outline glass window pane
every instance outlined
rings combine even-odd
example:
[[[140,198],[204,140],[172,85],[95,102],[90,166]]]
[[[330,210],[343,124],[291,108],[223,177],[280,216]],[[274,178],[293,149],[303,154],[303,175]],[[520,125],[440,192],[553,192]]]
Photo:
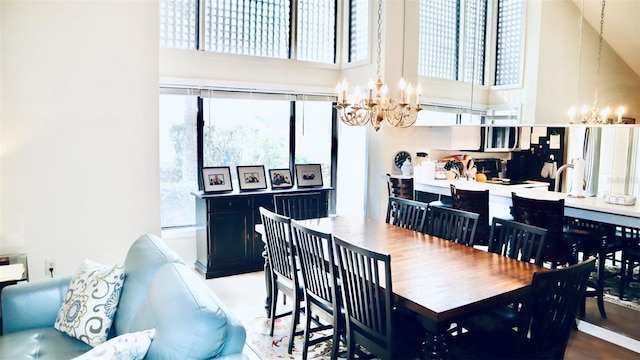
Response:
[[[296,137],[295,160],[295,164],[321,164],[324,186],[331,186],[331,150],[332,128],[332,118],[333,108],[331,102],[315,101],[298,101],[296,104]]]
[[[290,0],[272,0],[250,1],[222,0],[206,0],[205,4],[204,35],[204,50],[222,53],[270,57],[277,58],[289,58],[290,28]]]
[[[160,47],[197,50],[197,14],[198,0],[160,0],[159,4],[160,22]]]
[[[335,24],[336,16],[335,1],[319,1],[298,1],[297,14],[297,60],[318,62],[325,63],[335,63]]]
[[[350,7],[349,32],[349,62],[355,62],[365,60],[369,57],[369,0],[350,0]]]
[[[160,94],[159,139],[160,179],[161,203],[161,227],[187,226],[195,224],[195,199],[190,192],[198,190],[196,146],[197,133],[196,128],[197,106],[197,100],[196,96],[172,95]]]
[[[499,0],[498,5],[498,20],[497,43],[496,66],[495,71],[496,75],[495,85],[506,85],[519,83],[520,79],[521,34],[522,28],[523,4],[523,0]]]
[[[464,35],[464,72],[463,81],[482,85],[484,82],[484,61],[486,25],[486,18],[487,0],[465,0],[465,18]]]
[[[234,183],[234,190],[238,189],[237,175],[235,167],[239,165],[265,165],[265,173],[271,168],[289,168],[290,102],[285,100],[263,100],[216,98],[205,98],[203,103],[204,131],[203,161],[204,167],[221,166],[230,166]]]
[[[419,60],[418,69],[419,75],[452,80],[457,80],[458,56],[458,36],[459,6],[458,1],[424,0],[420,0],[419,27]]]

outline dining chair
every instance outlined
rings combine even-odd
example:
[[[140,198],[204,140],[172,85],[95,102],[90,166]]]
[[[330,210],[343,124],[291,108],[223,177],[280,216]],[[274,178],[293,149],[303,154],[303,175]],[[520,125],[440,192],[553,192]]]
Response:
[[[477,225],[476,234],[474,240],[474,245],[488,245],[490,228],[489,211],[489,190],[471,190],[458,188],[452,183],[450,187],[452,203],[452,207],[456,209],[476,213],[479,215]]]
[[[303,193],[279,194],[273,194],[276,213],[282,215],[298,220],[302,220],[316,218],[324,217],[328,216],[328,207],[321,192],[307,192]]]
[[[389,254],[385,254],[358,246],[334,235],[334,241],[337,265],[339,270],[342,288],[342,299],[345,307],[346,325],[347,359],[355,359],[356,346],[362,346],[370,353],[381,359],[391,359],[393,354],[393,344],[392,297],[391,258]]]
[[[491,240],[488,245],[488,251],[521,261],[530,262],[540,266],[544,265],[542,254],[546,239],[547,231],[546,229],[506,219],[497,218],[493,218],[489,237]]]
[[[564,199],[552,200],[530,198],[518,195],[512,191],[512,206],[511,211],[514,221],[547,229],[547,234],[542,256],[543,262],[549,263],[551,268],[572,264],[576,262],[575,256],[572,246],[565,241],[563,233],[564,229]]]
[[[625,289],[629,287],[632,281],[640,282],[640,273],[636,280],[633,269],[640,266],[640,229],[638,228],[620,227],[616,235],[619,237],[623,245],[622,249],[621,272],[621,277],[619,293],[619,298],[623,300]]]
[[[605,262],[609,259],[615,258],[615,254],[623,249],[623,240],[616,236],[616,226],[609,224],[577,218],[565,218],[566,221],[563,234],[567,243],[571,245],[576,263],[581,253],[583,260],[594,255],[597,259],[597,275],[589,280],[589,287],[585,293],[585,297],[595,297],[600,314],[602,318],[606,318],[606,313],[604,305],[604,285],[605,277],[609,275],[605,271]],[[584,316],[586,303],[580,308],[580,317]]]
[[[497,254],[514,259],[526,262],[531,262],[542,267],[542,252],[546,238],[547,230],[542,228],[517,222],[512,220],[497,218],[493,218],[490,233],[488,251]],[[458,321],[458,331],[461,327],[471,331],[476,331],[482,329],[511,328],[516,325],[520,304],[512,304],[498,306],[465,319]]]
[[[541,271],[534,273],[528,293],[522,302],[516,329],[504,328],[497,331],[484,332],[480,331],[470,331],[451,337],[450,344],[454,358],[518,359],[562,359],[564,355],[577,313],[583,300],[589,276],[595,265],[596,258],[590,258],[579,263],[562,268]]]
[[[427,223],[425,233],[468,246],[473,247],[479,214],[461,210],[446,207],[434,206],[429,206]]]
[[[302,359],[307,360],[309,347],[331,339],[331,360],[337,359],[340,338],[344,329],[344,318],[341,313],[340,294],[338,282],[338,274],[335,267],[333,247],[333,239],[330,233],[325,233],[308,228],[292,219],[291,224],[294,245],[300,265],[305,298],[305,312],[304,345]],[[311,339],[312,334],[333,329],[329,334]],[[312,328],[312,319],[315,326]],[[324,323],[320,321],[321,317]]]
[[[395,197],[389,197],[385,222],[389,224],[416,231],[423,232],[428,211],[428,204],[418,201]]]
[[[271,324],[270,329],[270,336],[273,336],[276,319],[292,315],[288,348],[288,354],[292,353],[295,335],[303,334],[301,331],[296,332],[296,327],[300,320],[301,304],[303,297],[303,290],[300,283],[291,232],[291,218],[271,212],[262,206],[259,209],[264,227],[264,231],[269,267],[269,272],[271,276],[270,317]],[[285,297],[285,301],[287,296],[292,299],[292,310],[277,313],[276,309],[278,296],[281,291]]]

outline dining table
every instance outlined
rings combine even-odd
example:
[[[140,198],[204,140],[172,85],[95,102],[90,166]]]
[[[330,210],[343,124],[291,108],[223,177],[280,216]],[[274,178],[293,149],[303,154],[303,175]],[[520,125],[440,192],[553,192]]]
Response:
[[[361,216],[332,216],[328,217],[298,221],[303,225],[312,229],[332,234],[357,245],[391,255],[391,264],[393,296],[396,306],[401,306],[415,313],[420,320],[425,330],[425,338],[422,349],[425,359],[448,358],[449,352],[447,342],[448,330],[456,320],[490,309],[495,306],[512,303],[522,299],[526,294],[534,273],[546,269],[529,263],[523,262],[419,232],[402,228],[380,221]]]

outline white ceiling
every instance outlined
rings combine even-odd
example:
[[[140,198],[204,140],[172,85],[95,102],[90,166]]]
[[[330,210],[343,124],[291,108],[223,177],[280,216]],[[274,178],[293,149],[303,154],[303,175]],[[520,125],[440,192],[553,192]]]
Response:
[[[630,67],[640,77],[640,0],[606,0],[604,23],[603,37],[606,41],[620,56]],[[598,33],[600,26],[600,17],[602,4],[602,0],[572,0],[580,10],[584,8],[584,18]]]

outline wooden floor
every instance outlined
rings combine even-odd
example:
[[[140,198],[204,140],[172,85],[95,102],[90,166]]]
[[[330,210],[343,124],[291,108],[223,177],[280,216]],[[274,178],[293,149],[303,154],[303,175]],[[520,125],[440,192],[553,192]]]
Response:
[[[245,325],[250,321],[254,319],[258,311],[264,308],[265,293],[263,272],[250,273],[207,280],[202,279]],[[632,359],[640,360],[640,348],[635,352],[580,331],[574,331],[571,336],[565,356],[566,360],[607,359],[621,360]],[[586,308],[585,319],[590,322],[617,332],[625,333],[628,337],[640,340],[640,313],[611,303],[606,303],[607,319],[601,319],[593,299],[588,299]],[[258,358],[246,346],[248,356],[252,359]]]

